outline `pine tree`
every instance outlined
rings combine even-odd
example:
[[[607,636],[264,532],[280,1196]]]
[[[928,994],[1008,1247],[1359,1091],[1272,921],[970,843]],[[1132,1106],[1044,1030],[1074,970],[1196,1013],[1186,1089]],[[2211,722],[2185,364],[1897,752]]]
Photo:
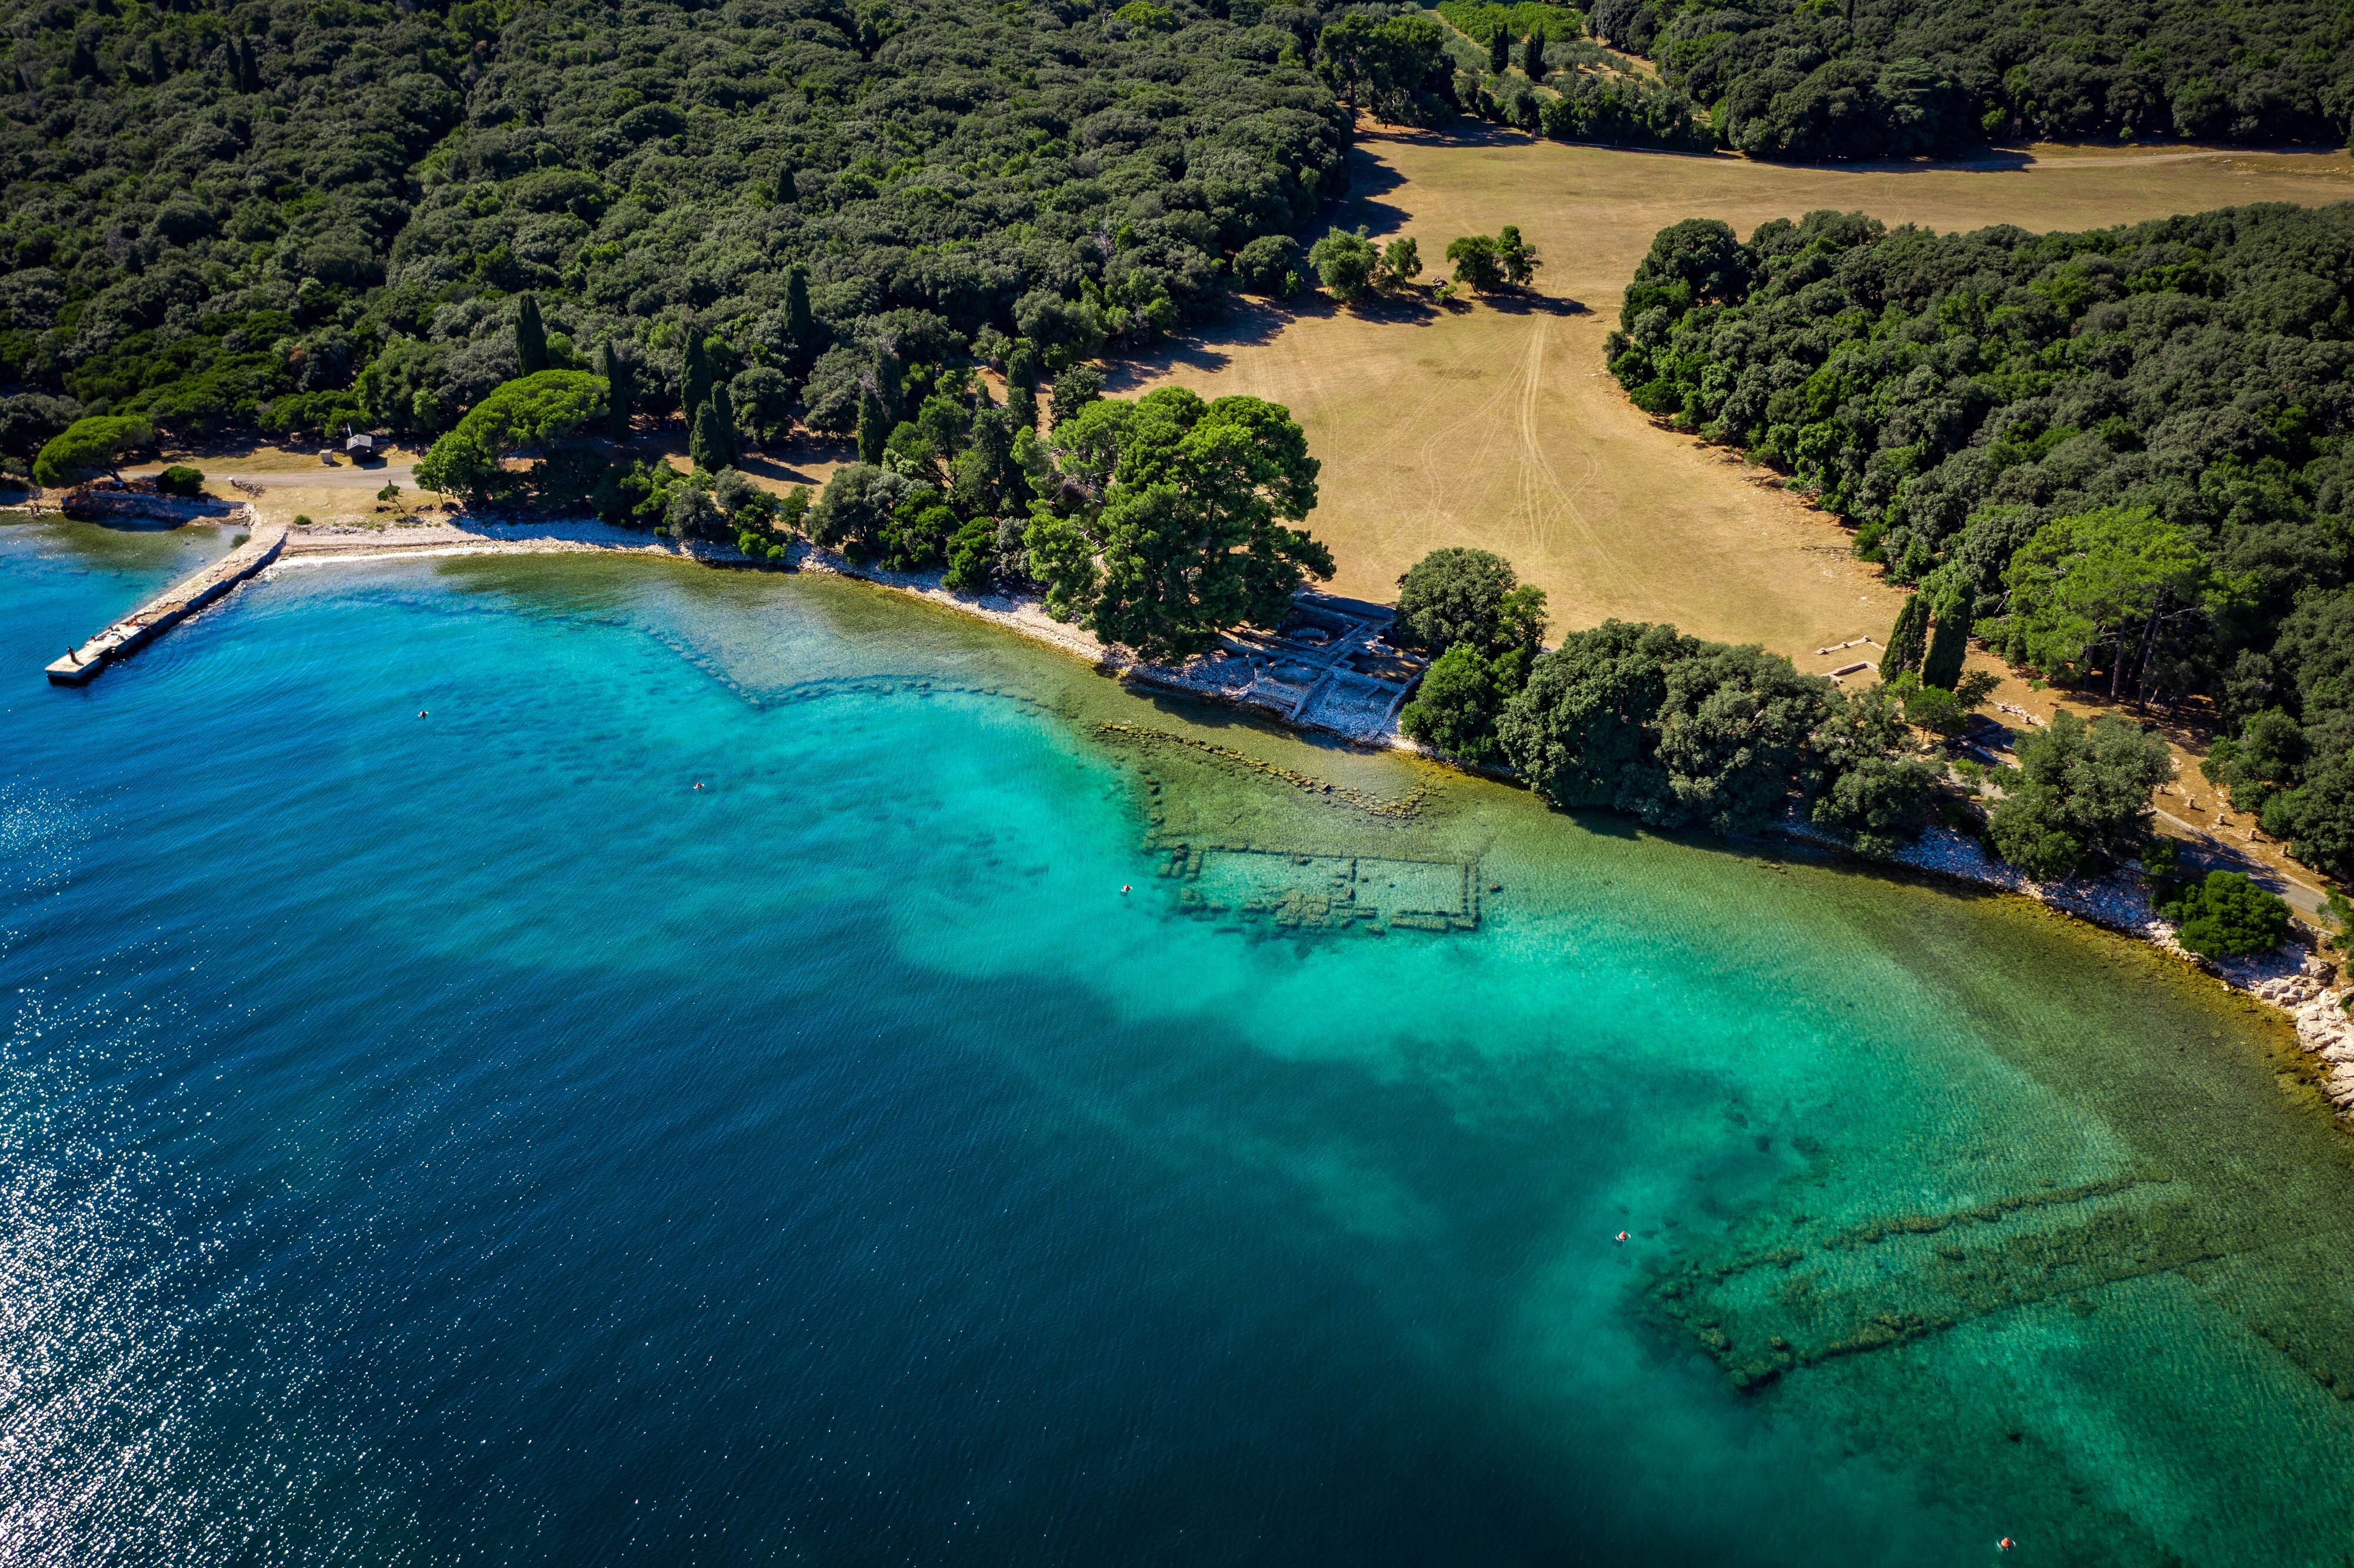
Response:
[[[1917,592],[1908,596],[1889,635],[1879,671],[1883,682],[1892,682],[1899,676],[1914,671],[1923,658],[1929,608],[1926,597]]]
[[[813,334],[813,325],[809,299],[807,266],[795,261],[790,268],[787,274],[786,302],[787,334],[798,349],[806,352],[811,344]]]
[[[859,461],[874,465],[881,461],[889,433],[887,418],[875,393],[869,389],[862,393],[856,432]]]
[[[1922,666],[1921,675],[1924,685],[1952,690],[1960,680],[1972,621],[1966,593],[1951,590],[1940,596],[1934,610],[1934,629]]]
[[[1541,29],[1532,31],[1524,41],[1522,55],[1522,69],[1532,82],[1543,81],[1546,73],[1544,57],[1545,39]]]
[[[1490,41],[1490,66],[1491,74],[1502,76],[1509,68],[1511,58],[1511,38],[1507,29],[1499,24],[1491,34]]]
[[[633,402],[633,388],[631,366],[610,341],[601,350],[599,371],[609,383],[609,431],[616,442],[627,442],[631,437],[631,417]]]
[[[535,296],[527,291],[521,296],[515,322],[515,337],[518,361],[522,375],[529,376],[549,368],[548,348],[543,322]]]

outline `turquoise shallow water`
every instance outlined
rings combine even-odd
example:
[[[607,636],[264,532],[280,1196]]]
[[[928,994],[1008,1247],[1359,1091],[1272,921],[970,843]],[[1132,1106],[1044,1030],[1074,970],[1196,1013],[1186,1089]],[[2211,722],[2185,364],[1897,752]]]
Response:
[[[2135,948],[2011,903],[1552,816],[1513,792],[1137,699],[1067,662],[857,585],[575,558],[287,567],[82,693],[47,690],[37,663],[219,543],[24,524],[1,530],[0,993],[0,1539],[11,1562],[1926,1563],[2022,1562],[2335,1563],[2354,1538],[2354,1162],[2263,1015]]]

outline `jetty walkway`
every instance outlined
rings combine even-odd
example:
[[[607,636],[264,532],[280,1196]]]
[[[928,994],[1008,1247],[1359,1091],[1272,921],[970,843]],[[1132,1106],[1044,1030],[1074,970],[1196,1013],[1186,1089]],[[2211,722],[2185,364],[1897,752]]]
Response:
[[[47,667],[48,680],[55,685],[79,685],[92,680],[106,665],[122,659],[217,599],[274,561],[284,546],[288,530],[281,524],[256,524],[246,543],[205,568],[179,581]]]

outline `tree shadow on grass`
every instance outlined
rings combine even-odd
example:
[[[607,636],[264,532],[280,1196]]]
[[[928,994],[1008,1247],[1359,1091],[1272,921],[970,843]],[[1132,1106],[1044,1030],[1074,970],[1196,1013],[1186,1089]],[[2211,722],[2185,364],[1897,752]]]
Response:
[[[816,485],[822,482],[822,477],[805,471],[800,463],[842,463],[855,460],[855,445],[847,439],[801,434],[783,443],[779,450],[743,453],[737,465],[747,473],[776,482],[799,485]]]
[[[1498,313],[1513,315],[1547,314],[1565,317],[1590,314],[1590,308],[1578,300],[1564,297],[1560,298],[1531,292],[1515,292],[1481,295],[1481,302]]]
[[[1225,316],[1206,323],[1183,337],[1170,339],[1106,367],[1106,390],[1116,393],[1131,391],[1182,368],[1206,371],[1224,369],[1230,362],[1233,349],[1267,344],[1299,317],[1330,314],[1333,307],[1320,297],[1304,295],[1293,301],[1282,302],[1243,296],[1235,297]]]
[[[2034,161],[2031,154],[2019,149],[1993,148],[1964,158],[1942,160],[1919,159],[1796,165],[1820,169],[1831,173],[1880,174],[1913,174],[1951,172],[1978,173],[2016,173],[2025,171]]]
[[[1433,300],[1430,291],[1420,287],[1408,290],[1368,294],[1346,308],[1346,313],[1360,320],[1379,323],[1411,325],[1425,325],[1440,318],[1447,312]]]
[[[1389,142],[1444,148],[1504,147],[1526,144],[1541,139],[1526,132],[1467,116],[1460,116],[1436,128],[1393,125],[1360,119],[1355,144],[1359,149]]]
[[[1405,178],[1396,169],[1362,146],[1352,149],[1348,163],[1350,188],[1332,226],[1347,229],[1363,228],[1368,238],[1394,235],[1404,228],[1406,214],[1382,198],[1405,185]]]

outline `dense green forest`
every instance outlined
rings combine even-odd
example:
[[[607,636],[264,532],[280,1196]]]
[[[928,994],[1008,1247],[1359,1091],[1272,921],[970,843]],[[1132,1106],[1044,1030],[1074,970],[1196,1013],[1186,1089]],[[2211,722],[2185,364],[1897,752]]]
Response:
[[[1518,582],[1511,565],[1487,551],[1451,546],[1430,553],[1402,579],[1395,638],[1436,656],[1399,723],[1408,737],[1466,763],[1509,766],[1556,809],[1611,809],[1657,827],[1750,835],[1770,831],[1794,813],[1867,855],[1889,855],[1942,814],[1958,824],[1979,826],[1978,809],[1937,795],[1948,768],[1933,737],[1955,734],[1996,683],[1976,672],[1947,687],[1921,684],[1914,673],[1847,692],[1827,677],[1802,675],[1781,654],[1691,638],[1670,626],[1615,621],[1565,634],[1556,648],[1543,652],[1544,595]],[[2152,823],[2151,790],[2173,772],[2168,746],[2120,714],[2089,723],[2065,714],[2018,740],[2019,767],[1972,775],[1999,783],[2001,795],[1981,824],[1992,850],[2042,880],[2104,872],[2145,853]],[[2232,943],[2248,938],[2243,912],[2269,920],[2280,901],[2225,886]]]
[[[1721,142],[1755,156],[1805,161],[1956,154],[1984,140],[2183,137],[2248,143],[2346,142],[2354,114],[2354,5],[2341,0],[1596,0],[1592,29],[1623,48],[1656,59],[1667,80],[1709,108]]]
[[[765,0],[426,4],[359,0],[54,0],[16,8],[0,79],[0,461],[16,471],[80,413],[141,418],[182,440],[239,430],[305,437],[356,423],[430,437],[518,373],[622,364],[636,413],[677,411],[691,337],[746,435],[852,429],[870,385],[896,421],[909,368],[973,358],[985,332],[1024,342],[1044,369],[1137,345],[1220,309],[1230,287],[1279,288],[1304,277],[1292,240],[1342,188],[1352,109],[1431,124],[1466,109],[1564,139],[1701,147],[1717,140],[1782,157],[1947,149],[1990,132],[2102,133],[2118,124],[2245,139],[2344,134],[2354,0],[2229,10],[2190,4],[2068,9],[1763,6],[1756,11],[1605,2],[1593,25],[1661,60],[1664,84],[1596,47],[1580,11],[1542,4],[1265,5],[1258,0],[1132,0],[1114,10],[1069,0]],[[515,315],[535,295],[545,365],[520,362]]]
[[[1764,225],[1744,244],[1722,223],[1692,219],[1660,232],[1627,296],[1611,367],[1641,407],[1781,468],[1857,528],[1858,547],[1919,588],[1882,670],[1950,686],[1969,634],[2052,682],[2154,703],[2204,698],[2238,737],[2215,765],[2238,802],[2334,875],[2354,870],[2354,203],[2324,208],[2251,207],[2086,233],[2032,235],[2011,228],[1946,236],[1828,211]]]
[[[747,429],[770,430],[798,413],[819,429],[849,429],[863,383],[896,403],[899,366],[959,357],[984,326],[1026,337],[1050,366],[1150,338],[1220,307],[1229,257],[1253,239],[1296,229],[1343,184],[1349,120],[1300,48],[1321,30],[1316,12],[1289,13],[1290,27],[1145,1],[1109,14],[1051,0],[935,0],[896,10],[815,0],[730,0],[723,5],[475,0],[444,8],[333,0],[93,4],[19,7],[0,107],[7,214],[0,222],[0,452],[20,462],[77,411],[140,414],[184,439],[234,428],[315,432],[351,421],[432,435],[520,371],[514,326],[520,295],[536,294],[551,367],[586,366],[610,344],[626,358],[641,411],[675,409],[691,321]]]

